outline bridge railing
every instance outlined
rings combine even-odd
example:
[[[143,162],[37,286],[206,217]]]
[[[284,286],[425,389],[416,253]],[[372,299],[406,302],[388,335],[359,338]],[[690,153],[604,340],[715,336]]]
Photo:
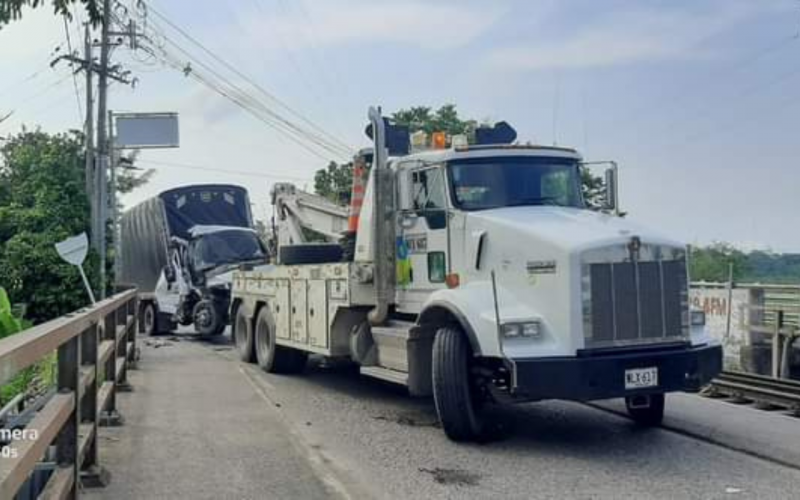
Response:
[[[0,385],[7,383],[17,373],[57,351],[57,390],[34,416],[22,431],[8,433],[9,441],[0,458],[0,499],[12,499],[47,457],[54,457],[55,466],[38,498],[74,498],[78,496],[81,482],[103,482],[99,478],[105,475],[98,461],[98,425],[103,421],[109,423],[120,422],[116,406],[116,392],[128,388],[127,372],[136,355],[137,307],[136,290],[128,290],[117,294],[94,305],[0,340]]]

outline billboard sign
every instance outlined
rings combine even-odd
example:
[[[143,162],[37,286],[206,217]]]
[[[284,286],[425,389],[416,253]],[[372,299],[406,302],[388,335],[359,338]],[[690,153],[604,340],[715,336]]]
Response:
[[[114,113],[116,127],[115,140],[115,147],[121,149],[172,148],[179,147],[179,136],[178,113]]]

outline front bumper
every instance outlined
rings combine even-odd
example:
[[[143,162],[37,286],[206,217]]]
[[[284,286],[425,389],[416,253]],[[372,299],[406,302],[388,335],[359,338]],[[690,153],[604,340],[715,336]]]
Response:
[[[624,351],[584,352],[574,357],[514,359],[511,363],[512,379],[515,395],[536,399],[561,399],[582,401],[620,397],[632,395],[681,391],[696,392],[722,371],[722,347],[718,345],[694,347],[686,346],[635,351]],[[651,367],[658,368],[658,386],[641,389],[625,389],[625,370]]]

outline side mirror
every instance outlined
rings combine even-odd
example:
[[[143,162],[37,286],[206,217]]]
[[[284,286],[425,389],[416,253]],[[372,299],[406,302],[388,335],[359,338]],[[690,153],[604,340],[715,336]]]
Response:
[[[603,208],[615,214],[619,214],[618,197],[618,176],[616,163],[605,171],[605,185],[604,206]]]
[[[175,271],[173,267],[169,265],[165,265],[167,266],[164,266],[163,271],[165,278],[168,283],[172,283],[175,282],[176,278]]]

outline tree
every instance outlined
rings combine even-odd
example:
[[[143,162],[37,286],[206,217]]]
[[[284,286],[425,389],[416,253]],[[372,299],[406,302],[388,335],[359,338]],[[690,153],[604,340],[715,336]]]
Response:
[[[726,282],[729,278],[729,266],[733,264],[733,279],[738,282],[748,270],[748,255],[727,243],[717,242],[707,247],[692,247],[689,260],[690,266],[689,274],[692,281]]]
[[[325,169],[320,169],[315,173],[314,182],[314,187],[316,193],[327,198],[335,203],[342,205],[348,204],[351,196],[352,182],[352,171],[353,167],[352,163],[339,164],[332,160]]]
[[[84,165],[81,134],[77,132],[51,135],[38,131],[24,131],[10,138],[0,149],[0,275],[0,281],[6,288],[13,303],[26,303],[28,319],[36,323],[48,320],[86,305],[85,292],[76,269],[61,261],[54,248],[55,243],[75,234],[88,230],[89,206],[84,186]],[[91,282],[97,284],[97,253],[91,252],[86,266]]]
[[[449,135],[466,135],[469,143],[474,143],[476,128],[487,123],[480,123],[473,119],[463,119],[459,116],[455,104],[444,104],[436,110],[427,106],[414,106],[396,111],[391,115],[390,120],[395,124],[408,126],[410,131],[423,131],[429,134],[439,131],[445,132]],[[315,175],[315,192],[327,198],[336,203],[345,204],[349,202],[352,184],[352,163],[341,164],[331,161],[327,168],[318,170]],[[596,209],[601,207],[605,191],[603,179],[593,174],[587,169],[583,169],[581,173],[582,187],[584,198],[589,207]]]
[[[23,7],[37,8],[48,3],[52,5],[55,14],[65,16],[71,19],[71,13],[70,9],[73,4],[82,4],[91,22],[97,24],[101,19],[101,0],[96,0],[0,0],[0,28],[11,21],[16,20],[22,17]]]
[[[477,120],[461,120],[454,104],[444,104],[434,112],[431,107],[419,106],[399,110],[391,115],[391,119],[395,124],[408,126],[411,131],[421,130],[429,134],[440,131],[451,135],[466,134],[470,143],[474,141],[474,132],[478,125]]]
[[[117,193],[122,194],[127,194],[144,185],[149,182],[155,173],[155,169],[141,169],[136,166],[136,161],[141,150],[134,150],[127,155],[122,157],[118,162],[116,182],[117,186]]]

